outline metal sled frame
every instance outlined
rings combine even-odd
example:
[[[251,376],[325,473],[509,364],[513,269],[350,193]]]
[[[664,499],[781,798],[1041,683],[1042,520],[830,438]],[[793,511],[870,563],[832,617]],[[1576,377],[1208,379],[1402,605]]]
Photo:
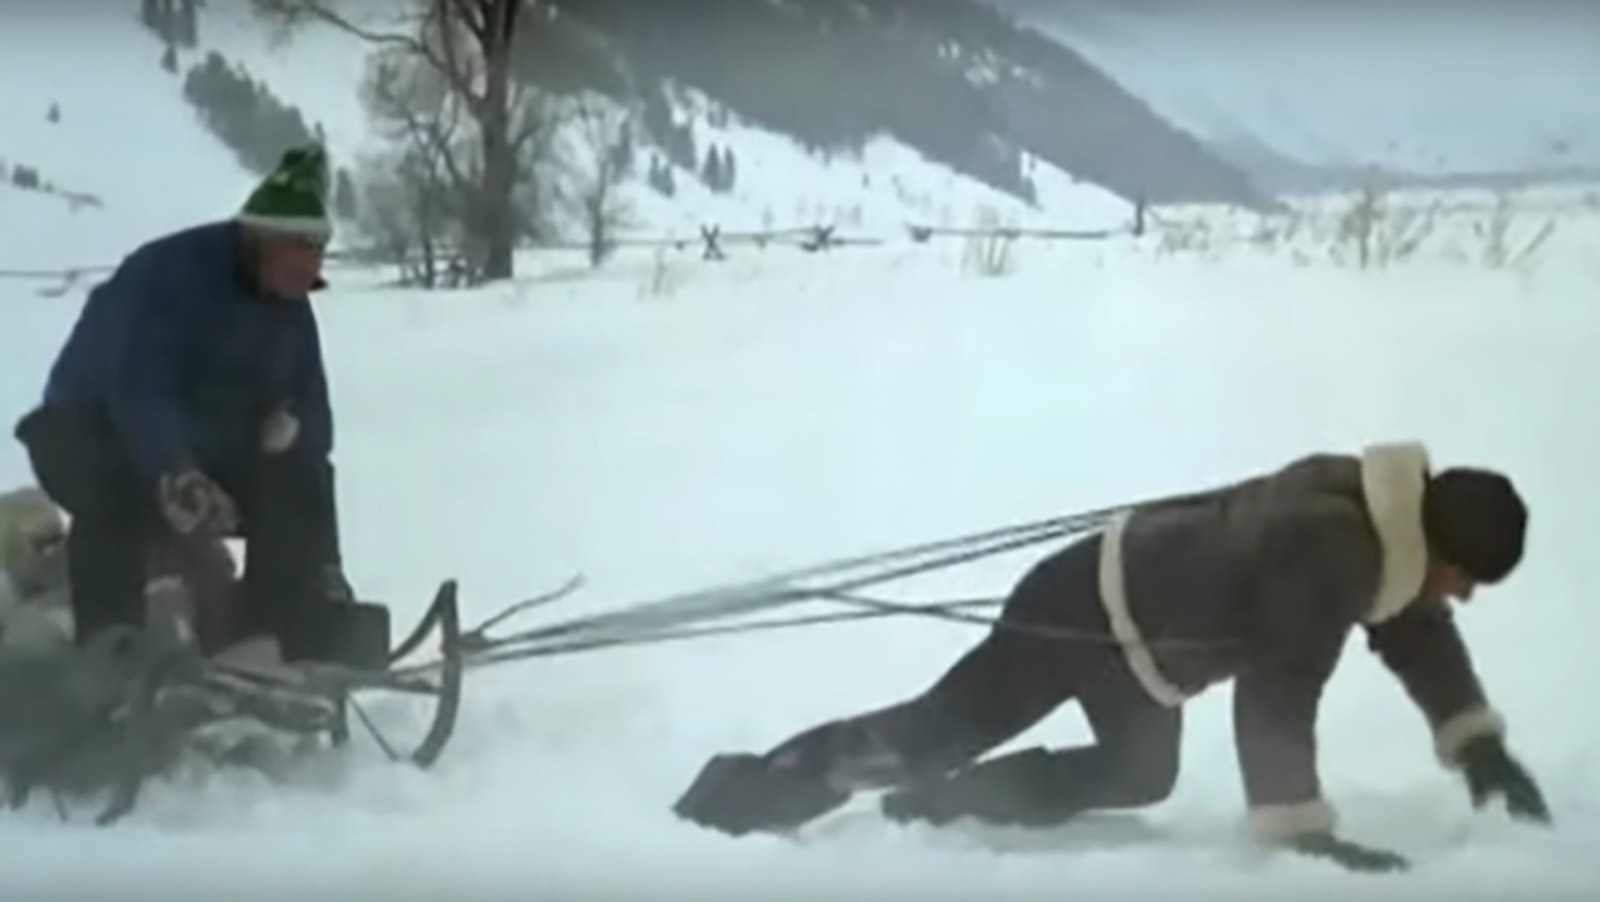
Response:
[[[292,666],[293,682],[244,668],[213,665],[206,684],[238,698],[249,715],[276,728],[303,733],[325,732],[336,746],[349,741],[348,715],[353,709],[365,728],[394,761],[403,757],[423,768],[432,767],[452,739],[459,712],[463,678],[463,647],[456,580],[441,583],[432,602],[409,635],[388,654],[389,670],[369,671],[329,664],[307,663]],[[435,715],[422,741],[407,755],[400,755],[371,721],[367,720],[353,696],[362,691],[382,691],[435,698]],[[432,674],[407,676],[392,669],[436,634],[440,655]],[[319,706],[293,704],[299,698],[334,702],[334,716],[322,723],[306,709],[315,710]]]

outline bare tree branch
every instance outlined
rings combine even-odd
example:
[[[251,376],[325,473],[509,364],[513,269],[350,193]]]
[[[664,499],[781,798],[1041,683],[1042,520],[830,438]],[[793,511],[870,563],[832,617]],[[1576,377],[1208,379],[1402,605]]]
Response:
[[[400,23],[410,27],[399,30],[378,30],[361,24],[336,10],[336,0],[251,0],[256,14],[276,23],[287,33],[312,22],[329,25],[368,43],[382,47],[397,47],[421,57],[440,73],[464,99],[475,99],[477,95],[469,78],[462,71],[460,61],[454,58],[453,41],[442,41],[447,50],[444,54],[423,37],[430,32],[430,24],[441,17],[445,0],[424,0],[421,13],[414,12],[400,16]]]
[[[624,155],[630,116],[627,111],[610,105],[600,98],[592,97],[578,102],[573,114],[591,158],[591,169],[579,194],[579,204],[586,231],[591,266],[598,266],[610,255],[616,244],[615,233],[623,227],[630,212],[616,190],[624,176]]]
[[[456,10],[456,14],[462,25],[477,42],[481,46],[487,45],[490,40],[489,21],[489,12],[480,0],[449,0]]]
[[[382,28],[361,20],[339,0],[251,0],[254,11],[287,31],[313,23],[325,24],[373,45],[384,64],[374,69],[365,87],[365,99],[388,137],[407,146],[408,159],[424,160],[444,178],[455,197],[464,238],[486,278],[503,278],[512,274],[512,252],[520,229],[516,195],[524,182],[532,180],[538,164],[531,159],[548,125],[532,114],[512,72],[512,49],[521,10],[537,0],[392,0],[401,13]],[[460,119],[463,114],[472,120],[473,129]],[[396,65],[410,60],[417,66]]]

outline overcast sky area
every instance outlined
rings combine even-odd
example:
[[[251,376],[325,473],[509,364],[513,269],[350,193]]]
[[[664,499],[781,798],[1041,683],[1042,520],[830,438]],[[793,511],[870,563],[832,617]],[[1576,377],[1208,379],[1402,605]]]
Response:
[[[1230,141],[1255,140],[1308,163],[1384,163],[1427,171],[1496,169],[1600,163],[1600,3],[1595,0],[1471,0],[1349,3],[1315,0],[990,0],[1032,25],[1069,44],[1176,123],[1207,137]]]

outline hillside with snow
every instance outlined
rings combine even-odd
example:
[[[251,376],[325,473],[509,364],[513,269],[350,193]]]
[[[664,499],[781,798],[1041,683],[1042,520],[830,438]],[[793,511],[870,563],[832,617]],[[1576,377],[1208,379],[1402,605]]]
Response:
[[[281,42],[241,4],[207,7],[200,14],[197,46],[177,50],[177,73],[161,69],[162,44],[135,18],[135,4],[87,7],[68,16],[34,9],[9,13],[0,41],[0,115],[16,125],[0,136],[0,158],[10,166],[34,167],[49,185],[93,199],[80,201],[0,183],[0,204],[36,211],[36,226],[9,246],[0,268],[54,268],[105,264],[147,235],[192,221],[232,213],[256,180],[204,126],[181,92],[185,73],[213,51],[243,69],[322,131],[338,166],[355,168],[377,145],[358,93],[371,47],[335,29],[313,26]],[[692,169],[678,168],[673,198],[649,189],[640,166],[620,189],[627,202],[626,237],[693,237],[703,223],[731,231],[800,229],[833,224],[842,235],[902,235],[908,223],[961,228],[988,221],[1019,226],[1088,229],[1123,229],[1132,217],[1130,203],[1039,161],[1032,165],[1039,203],[1031,205],[923,158],[896,140],[874,140],[856,157],[824,158],[781,136],[731,120],[710,124],[705,95],[683,90],[677,115],[698,125],[703,142],[728,148],[739,163],[738,180],[731,192],[712,192]],[[595,163],[569,125],[564,178],[581,180]],[[43,52],[38,48],[61,47],[74,34],[75,53]],[[569,239],[578,227],[569,217],[563,230]]]
[[[983,0],[702,0],[660,15],[661,6],[626,0],[544,0],[549,16],[528,36],[527,75],[541,83],[588,87],[642,106],[644,123],[681,165],[693,164],[693,150],[679,144],[677,131],[661,86],[675,83],[704,92],[737,116],[824,152],[858,151],[875,138],[888,137],[985,184],[1026,199],[1036,192],[1033,166],[1042,161],[1123,197],[1156,203],[1202,202],[1261,207],[1271,203],[1243,173],[1074,50],[998,13]]]
[[[49,4],[17,4],[0,13],[0,156],[5,171],[0,179],[0,207],[8,224],[0,254],[0,269],[55,269],[112,263],[141,239],[203,219],[231,214],[243,201],[256,179],[239,167],[229,150],[203,131],[181,93],[178,77],[160,68],[161,46],[138,27],[135,4],[86,4],[68,14]],[[19,188],[18,169],[31,170],[55,192]]]
[[[1465,4],[1448,10],[1423,4],[1389,4],[1352,14],[1348,5],[1332,2],[1269,4],[1237,0],[1060,3],[1053,0],[989,0],[1088,57],[1169,117],[1222,148],[1261,145],[1290,160],[1317,166],[1380,166],[1423,174],[1556,170],[1600,167],[1600,117],[1586,87],[1600,79],[1600,9],[1589,3],[1548,2]]]
[[[716,105],[701,91],[670,84],[673,120],[696,130],[700,147],[726,147],[738,162],[738,179],[730,196],[709,190],[700,180],[697,168],[674,165],[677,193],[669,199],[647,189],[643,167],[637,167],[626,185],[633,231],[644,234],[696,229],[704,222],[718,223],[728,230],[783,229],[835,223],[843,230],[900,230],[909,222],[952,227],[969,226],[982,209],[992,209],[1004,222],[1063,228],[1116,228],[1128,222],[1132,204],[1105,189],[1086,184],[1046,162],[1030,165],[1039,192],[1037,204],[1030,204],[924,158],[901,142],[886,138],[870,141],[860,154],[825,157],[784,136],[712,113]],[[367,121],[356,94],[370,47],[329,27],[307,29],[280,46],[245,8],[207,10],[202,21],[201,52],[214,50],[244,66],[315,121],[327,123],[331,146],[352,160],[370,145],[358,124]],[[593,167],[574,125],[566,127],[571,157],[580,174]]]

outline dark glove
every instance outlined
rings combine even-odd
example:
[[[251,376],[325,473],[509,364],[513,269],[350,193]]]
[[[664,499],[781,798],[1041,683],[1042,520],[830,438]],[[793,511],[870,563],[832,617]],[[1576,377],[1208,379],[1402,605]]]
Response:
[[[1551,817],[1540,789],[1524,767],[1508,753],[1502,740],[1494,736],[1485,736],[1471,740],[1462,747],[1458,757],[1464,772],[1474,808],[1482,808],[1495,794],[1503,797],[1509,814],[1514,818],[1546,824],[1551,823]]]
[[[1340,839],[1329,833],[1316,833],[1299,837],[1289,842],[1289,848],[1303,855],[1330,860],[1352,871],[1369,872],[1392,872],[1408,870],[1411,862],[1396,853],[1366,847]]]
[[[219,486],[201,471],[193,468],[164,476],[158,481],[158,501],[162,515],[177,533],[184,536],[217,537],[233,533],[238,527],[238,513],[233,499]]]

